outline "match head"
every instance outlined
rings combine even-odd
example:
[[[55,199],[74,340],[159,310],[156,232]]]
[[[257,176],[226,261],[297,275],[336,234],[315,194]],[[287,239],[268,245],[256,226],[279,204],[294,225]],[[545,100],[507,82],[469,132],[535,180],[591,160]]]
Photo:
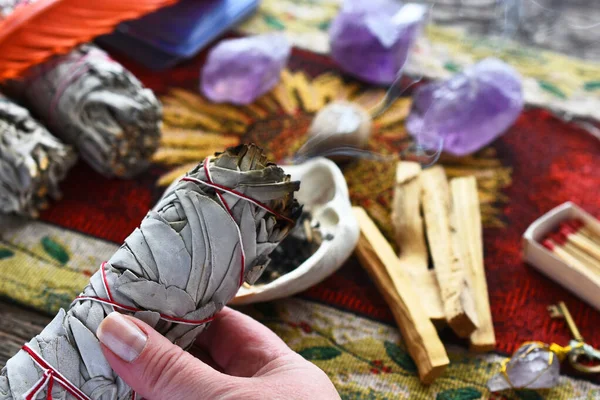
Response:
[[[542,245],[552,252],[554,251],[554,246],[555,248],[554,242],[548,238],[547,238],[542,241]]]
[[[575,229],[567,224],[561,224],[559,231],[560,233],[561,234],[565,236],[565,238],[572,234],[576,233],[576,229]]]
[[[561,246],[565,245],[567,241],[567,236],[569,236],[561,232],[555,232],[551,237],[552,240],[557,244]]]
[[[572,227],[576,231],[585,226],[585,223],[580,219],[576,218],[569,221],[567,221],[567,224]]]
[[[558,232],[556,232],[549,235],[549,238],[553,241],[555,245],[562,246],[566,243],[566,236]]]

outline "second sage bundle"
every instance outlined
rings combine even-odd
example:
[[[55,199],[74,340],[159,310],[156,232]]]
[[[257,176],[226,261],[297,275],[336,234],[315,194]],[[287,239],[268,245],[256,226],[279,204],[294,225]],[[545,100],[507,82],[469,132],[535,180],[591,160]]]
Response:
[[[65,142],[76,147],[82,159],[103,175],[127,178],[134,176],[149,166],[151,157],[159,145],[162,108],[154,94],[120,64],[110,58],[108,54],[93,45],[87,44],[32,68],[27,76],[8,85],[9,92],[27,104],[52,132]]]

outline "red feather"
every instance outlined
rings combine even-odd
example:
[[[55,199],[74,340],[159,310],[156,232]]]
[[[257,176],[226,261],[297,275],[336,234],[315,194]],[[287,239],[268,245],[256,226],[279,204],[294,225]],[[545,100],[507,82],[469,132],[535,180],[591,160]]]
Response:
[[[116,25],[125,20],[133,19],[157,9],[177,2],[177,0],[40,0],[34,3],[19,6],[8,16],[0,22],[0,80],[18,77],[30,67],[46,60],[54,55],[66,53],[78,44],[89,41],[99,35],[112,31]]]

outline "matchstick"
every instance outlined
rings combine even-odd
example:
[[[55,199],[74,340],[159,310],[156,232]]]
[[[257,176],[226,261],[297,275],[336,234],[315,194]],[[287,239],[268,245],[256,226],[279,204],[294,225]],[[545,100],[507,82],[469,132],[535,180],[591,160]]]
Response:
[[[425,384],[431,383],[442,374],[449,362],[448,356],[433,324],[425,312],[420,302],[419,295],[415,290],[411,277],[400,267],[398,258],[389,244],[364,209],[356,206],[353,210],[359,223],[361,234],[356,250],[359,260],[374,282],[390,307],[407,347],[408,352],[416,363],[420,379]]]
[[[452,179],[450,183],[452,195],[452,223],[455,228],[452,232],[454,246],[469,276],[475,299],[475,305],[479,327],[469,336],[471,350],[485,352],[493,350],[496,344],[494,329],[489,301],[489,297],[483,258],[483,238],[480,206],[477,188],[477,183],[475,177],[467,177]]]
[[[560,228],[560,232],[565,236],[566,240],[584,251],[596,259],[600,261],[600,243],[594,241],[587,237],[576,229],[566,224],[562,224]]]
[[[584,250],[572,243],[568,241],[566,235],[561,232],[559,232],[549,236],[550,239],[558,246],[562,248],[574,257],[580,260],[580,261],[594,270],[594,272],[600,274],[600,261],[584,251]]]
[[[574,219],[566,222],[566,224],[585,236],[589,239],[594,241],[600,244],[600,232],[586,224],[580,219]]]
[[[467,272],[453,247],[451,235],[450,208],[451,200],[449,187],[444,170],[439,166],[435,166],[421,173],[423,213],[426,225],[426,232],[437,278],[441,291],[441,297],[447,322],[457,335],[466,339],[478,328],[478,322],[474,296],[470,287],[470,279]]]
[[[585,276],[588,279],[592,281],[595,285],[600,286],[600,276],[592,271],[588,265],[587,265],[575,256],[568,252],[552,239],[546,239],[542,241],[542,245],[552,252],[569,266]]]

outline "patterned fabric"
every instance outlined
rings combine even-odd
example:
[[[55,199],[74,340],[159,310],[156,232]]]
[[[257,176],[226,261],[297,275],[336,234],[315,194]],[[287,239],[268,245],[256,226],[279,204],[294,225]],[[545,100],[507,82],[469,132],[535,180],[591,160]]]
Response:
[[[544,391],[516,390],[505,392],[501,395],[490,394],[484,383],[499,370],[499,362],[503,359],[495,355],[469,355],[462,347],[448,346],[450,364],[444,375],[429,386],[422,386],[417,378],[416,367],[408,354],[396,329],[364,318],[349,318],[348,314],[330,307],[296,299],[291,299],[274,304],[270,303],[257,305],[245,311],[268,326],[286,341],[292,348],[327,372],[343,399],[426,399],[449,400],[502,399],[600,399],[600,387],[587,382],[562,377],[557,387]]]
[[[477,174],[481,188],[480,194],[487,203],[485,237],[486,267],[499,355],[475,356],[463,352],[460,341],[447,331],[440,333],[449,350],[452,363],[445,375],[430,387],[420,385],[395,327],[389,309],[356,260],[352,259],[331,277],[292,300],[265,304],[247,310],[280,334],[288,344],[327,371],[345,399],[412,398],[417,399],[534,398],[567,398],[592,399],[600,397],[597,377],[577,375],[565,365],[561,386],[550,392],[517,391],[500,396],[487,393],[484,386],[486,380],[498,367],[496,362],[524,341],[534,339],[565,345],[570,338],[565,323],[548,318],[546,305],[565,300],[584,336],[595,346],[600,346],[600,337],[594,335],[595,327],[600,326],[600,313],[523,263],[521,259],[521,235],[529,224],[542,213],[567,200],[573,200],[596,216],[600,215],[596,191],[600,170],[600,142],[575,126],[565,124],[542,110],[529,110],[524,113],[506,135],[475,157],[441,160],[449,174]],[[134,181],[110,180],[100,177],[84,164],[78,164],[64,184],[64,198],[42,213],[40,220],[28,222],[12,217],[2,217],[0,223],[0,294],[49,313],[68,305],[102,261],[107,259],[162,194],[155,182],[168,170],[158,164]],[[312,115],[298,94],[296,107],[288,115],[274,95],[270,95],[251,108],[234,110],[247,116],[245,125],[234,125],[230,132],[268,147],[276,158],[289,157],[303,141],[303,133]],[[394,163],[359,160],[344,167],[355,203],[366,205],[385,230],[388,208],[390,181]],[[163,74],[133,69],[144,82],[164,96],[172,86],[197,88],[197,72],[203,60],[201,56],[193,62]],[[329,77],[338,76],[328,58],[296,50],[290,63],[291,77],[302,71],[309,89],[319,88],[319,77],[329,70]],[[406,145],[401,119],[387,127],[379,121],[371,148],[387,156]],[[221,106],[194,111],[221,125],[231,124],[231,108]],[[353,88],[355,100],[365,101],[378,92],[341,77],[343,88]]]
[[[243,308],[274,330],[294,349],[326,371],[344,399],[563,399],[600,399],[600,378],[578,375],[565,364],[560,386],[550,391],[516,391],[490,395],[484,383],[499,368],[497,362],[523,342],[534,339],[566,345],[570,337],[565,323],[548,318],[546,306],[564,299],[585,338],[600,348],[600,337],[594,333],[600,324],[600,313],[521,262],[521,234],[541,214],[569,199],[600,217],[597,189],[600,172],[600,142],[573,124],[565,124],[544,110],[527,110],[503,138],[473,157],[440,159],[449,176],[477,175],[485,219],[484,242],[488,284],[498,345],[496,354],[474,355],[466,353],[464,344],[447,330],[440,332],[452,362],[446,373],[431,386],[421,385],[387,306],[354,257],[328,279],[295,298]],[[0,217],[0,294],[51,314],[68,305],[102,261],[108,259],[164,191],[155,184],[170,168],[158,164],[134,180],[111,180],[101,177],[84,164],[78,164],[64,184],[64,198],[42,213],[39,221],[27,221],[12,217]],[[341,96],[370,107],[384,95],[381,89],[364,86],[340,74],[329,58],[296,49],[282,85],[250,107],[239,108],[172,101],[165,115],[172,117],[167,123],[183,129],[211,131],[256,141],[279,160],[291,157],[305,139],[304,135],[314,113],[325,103]],[[411,100],[404,98],[376,121],[370,149],[378,155],[377,160],[359,159],[343,166],[355,204],[363,205],[384,231],[389,232],[389,205],[394,164],[399,154],[410,145],[402,124]],[[159,95],[173,99],[172,86],[195,91],[204,54],[184,65],[164,73],[151,72],[121,61]],[[337,0],[321,1],[324,10],[337,7]],[[328,18],[313,13],[315,26]],[[309,5],[309,1],[297,1],[297,11]],[[264,0],[263,8],[275,4]]]
[[[597,62],[585,61],[513,42],[502,37],[495,38],[468,35],[462,29],[428,25],[425,37],[418,41],[406,70],[410,74],[435,79],[446,78],[457,71],[482,59],[491,56],[501,58],[517,69],[524,77],[525,100],[531,105],[547,108],[562,116],[590,118],[600,121],[600,66]],[[242,32],[250,34],[269,32],[275,30],[284,31],[295,45],[318,53],[327,53],[329,49],[327,29],[343,0],[263,0],[258,14],[241,27]],[[495,15],[489,10],[495,4],[483,4],[487,15]],[[477,10],[478,0],[468,2],[468,6]],[[593,33],[597,31],[596,24],[589,24]],[[586,29],[572,29],[580,35]],[[568,29],[561,25],[551,29]],[[495,18],[504,18],[500,13]],[[477,19],[472,14],[470,19]]]

